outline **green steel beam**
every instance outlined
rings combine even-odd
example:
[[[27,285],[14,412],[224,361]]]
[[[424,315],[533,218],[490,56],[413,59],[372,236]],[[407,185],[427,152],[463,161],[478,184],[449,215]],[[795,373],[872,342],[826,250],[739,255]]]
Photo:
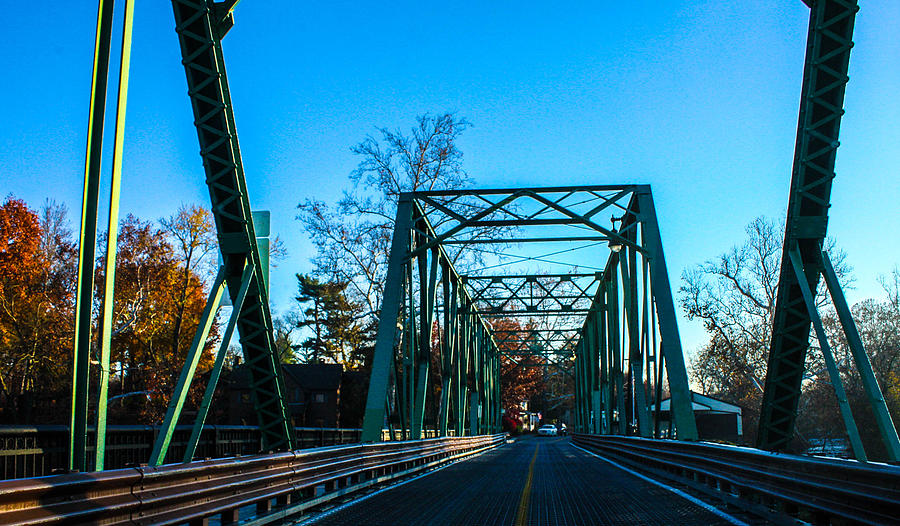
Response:
[[[698,440],[698,434],[692,406],[692,397],[689,386],[681,342],[677,324],[677,317],[666,265],[656,213],[649,187],[637,193],[638,214],[643,228],[642,233],[649,258],[650,284],[656,305],[660,335],[660,346],[667,362],[667,375],[671,396],[671,411],[679,440]]]
[[[76,291],[72,401],[69,448],[69,470],[84,471],[88,470],[86,445],[91,357],[91,334],[96,244],[103,134],[114,6],[114,0],[99,0],[97,26],[93,64],[81,220]]]
[[[457,434],[490,432],[499,426],[499,356],[540,356],[575,378],[578,429],[608,433],[612,422],[620,435],[628,432],[627,396],[640,406],[646,404],[643,368],[647,360],[647,381],[658,385],[650,371],[650,340],[656,341],[656,309],[661,312],[658,323],[665,354],[681,353],[670,286],[665,275],[665,263],[649,186],[616,187],[615,198],[595,193],[575,205],[591,202],[588,213],[573,211],[570,203],[582,188],[557,189],[558,195],[546,198],[547,190],[533,189],[498,191],[494,202],[478,193],[438,192],[449,199],[442,203],[420,192],[400,194],[398,209],[406,223],[395,227],[372,373],[364,433],[376,441],[385,422],[385,396],[394,397],[404,437],[407,421],[412,438],[419,438],[423,425],[429,357],[438,281],[444,289],[438,309],[443,316],[441,351],[442,393],[438,404],[436,430],[445,435],[452,427]],[[573,224],[598,230],[614,245],[629,247],[622,255],[611,253],[605,272],[519,275],[459,276],[444,253],[443,245],[458,241],[451,238],[469,225],[503,223],[502,213],[511,217],[509,224]],[[673,387],[679,439],[696,438],[683,356],[675,356],[666,376]],[[486,320],[498,316],[532,320],[549,317],[569,317],[587,320],[578,328],[515,331],[493,330]],[[632,218],[615,231],[596,224],[590,218],[611,207],[624,210]],[[483,209],[467,216],[455,211],[461,194],[481,198]],[[428,206],[443,214],[442,233],[436,233],[424,211]],[[650,420],[646,406],[636,412],[640,434],[650,436]],[[536,212],[520,213],[510,204],[524,198],[541,208]],[[513,302],[550,302],[551,309],[528,303],[530,310],[512,311]],[[393,378],[380,362],[398,354]],[[624,385],[626,362],[636,389],[629,391]],[[558,363],[561,355],[576,355],[575,363]],[[617,201],[631,194],[628,209]],[[652,310],[653,324],[648,323],[647,303]],[[562,220],[545,217],[541,214],[559,214]],[[399,326],[395,314],[404,313]],[[636,255],[640,254],[642,266],[639,270]],[[638,243],[639,227],[645,232]],[[681,398],[688,400],[685,413]],[[569,242],[565,235],[555,241]],[[567,302],[584,301],[584,306]],[[547,348],[539,352],[534,345]]]
[[[100,347],[98,395],[96,428],[95,471],[104,470],[105,456],[107,407],[113,317],[115,273],[117,250],[119,203],[127,95],[130,62],[134,4],[134,0],[125,0],[125,7],[121,45],[119,76],[117,95],[113,156],[108,221],[107,248],[105,262],[105,275],[104,292],[99,331],[101,336]]]
[[[228,321],[222,336],[222,340],[216,352],[214,363],[204,393],[203,399],[198,407],[191,435],[188,441],[183,459],[185,463],[192,461],[196,450],[224,363],[227,353],[227,348],[232,338],[243,302],[251,284],[254,270],[253,266],[248,265],[244,269],[241,288],[236,296]]]
[[[594,280],[598,280],[602,278],[602,272],[582,273],[572,272],[574,273],[558,273],[536,274],[497,275],[464,275],[460,277],[464,282],[486,280],[495,282],[513,280],[524,280],[533,281],[543,279],[563,279],[567,281],[577,278],[591,278]],[[557,238],[556,241],[565,241],[565,238]]]
[[[401,310],[404,294],[403,285],[406,256],[412,221],[412,202],[402,196],[398,205],[388,265],[372,364],[361,438],[363,442],[374,442],[382,440],[382,430],[385,420],[385,398],[389,385],[388,368],[394,352],[394,346],[397,335],[397,317]]]
[[[444,336],[441,343],[441,395],[438,419],[438,428],[439,436],[448,436],[449,411],[451,400],[450,394],[453,379],[451,367],[452,343],[454,336],[454,320],[455,302],[451,301],[452,287],[449,267],[444,265],[441,269],[442,273],[442,283],[443,305],[451,307],[443,311],[443,330]]]
[[[188,394],[198,362],[203,352],[211,329],[224,293],[224,284],[226,272],[223,265],[219,270],[210,290],[209,295],[191,346],[168,406],[164,420],[154,444],[149,461],[150,466],[159,466],[164,462],[173,433],[180,417],[182,408]]]
[[[809,312],[811,321],[819,341],[820,347],[830,379],[848,435],[850,443],[856,459],[863,462],[867,460],[857,426],[853,417],[840,375],[815,303],[815,298],[804,278],[806,276],[799,251],[796,245],[788,252],[790,265],[797,276],[804,301]]]
[[[644,357],[641,346],[641,337],[642,333],[639,320],[640,316],[638,308],[638,288],[637,255],[635,250],[626,247],[622,249],[626,257],[620,257],[623,279],[627,282],[623,289],[624,295],[624,305],[628,329],[629,349],[629,363],[631,375],[632,396],[634,400],[633,406],[638,426],[638,432],[641,437],[649,438],[651,434],[651,424],[647,405],[643,375],[643,363]],[[623,235],[632,241],[636,241],[636,231],[632,229]]]
[[[262,449],[272,451],[293,449],[293,431],[287,410],[280,361],[275,348],[271,313],[246,185],[222,50],[221,39],[234,23],[231,14],[235,2],[214,3],[206,0],[172,0],[173,10],[179,42],[211,203],[225,269],[225,280],[233,304],[241,287],[244,267],[251,264],[254,268],[252,281],[242,305],[237,325],[246,366],[249,370],[252,397],[262,436]]]
[[[568,193],[583,192],[587,193],[600,192],[611,192],[632,191],[636,185],[588,185],[583,186],[541,187],[506,188],[474,189],[435,190],[414,192],[414,195],[422,197],[448,197],[471,196],[502,195],[510,195],[514,193],[527,192],[532,192],[544,194],[559,193]]]
[[[596,417],[599,421],[600,433],[607,435],[610,431],[609,424],[611,412],[607,412],[610,397],[609,386],[609,373],[607,324],[606,286],[602,281],[595,297],[599,308],[594,322],[598,348],[597,353],[599,364],[598,378],[599,400],[595,399],[597,410]]]
[[[608,236],[565,236],[561,237],[541,237],[519,238],[491,238],[483,239],[461,240],[450,239],[443,242],[442,245],[466,245],[489,244],[513,244],[530,243],[587,242],[594,241],[598,242],[609,241]]]
[[[858,9],[856,0],[817,0],[810,2],[811,9],[796,142],[780,273],[757,442],[759,448],[774,451],[785,450],[793,436],[810,334],[811,318],[803,298],[800,282],[788,263],[792,247],[798,246],[807,287],[812,291],[816,290],[823,265],[820,248],[826,235],[828,212],[844,98],[855,17]]]
[[[619,255],[615,253],[611,255],[608,280],[607,297],[608,326],[610,335],[609,351],[611,356],[610,383],[613,394],[613,404],[611,415],[617,415],[616,421],[618,434],[623,435],[627,434],[627,427],[625,419],[626,410],[623,367],[624,335],[621,330],[620,319],[621,308],[619,290],[618,263]],[[612,424],[612,417],[609,418]]]
[[[420,286],[420,326],[421,332],[417,357],[418,362],[416,380],[416,395],[413,407],[414,412],[411,427],[412,439],[421,439],[424,420],[426,391],[428,384],[429,373],[431,358],[431,338],[434,316],[434,309],[439,259],[437,250],[431,251],[430,266],[427,262],[427,253],[419,257],[420,283],[427,286]]]
[[[867,354],[866,353],[848,304],[827,253],[823,251],[822,255],[824,264],[823,275],[849,346],[860,375],[861,381],[874,414],[881,438],[885,446],[888,460],[892,462],[900,462],[900,440],[886,404],[883,394],[879,386]]]

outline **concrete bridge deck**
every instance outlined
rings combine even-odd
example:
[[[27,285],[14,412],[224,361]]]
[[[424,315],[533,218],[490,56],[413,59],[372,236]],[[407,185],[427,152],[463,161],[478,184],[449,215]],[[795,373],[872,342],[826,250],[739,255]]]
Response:
[[[667,524],[708,526],[742,523],[717,510],[698,504],[681,495],[611,464],[572,445],[569,438],[551,438],[525,437],[505,446],[337,507],[302,523],[324,526],[351,525],[494,525],[608,525]]]

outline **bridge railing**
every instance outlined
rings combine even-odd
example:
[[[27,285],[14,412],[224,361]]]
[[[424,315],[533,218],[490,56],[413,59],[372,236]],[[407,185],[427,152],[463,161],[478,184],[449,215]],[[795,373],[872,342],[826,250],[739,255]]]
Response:
[[[572,438],[576,445],[595,452],[606,458],[646,473],[659,480],[669,480],[767,518],[772,523],[795,524],[797,519],[818,524],[845,523],[894,523],[900,515],[900,466],[771,453],[748,448],[706,443],[643,439],[635,437],[605,436],[577,434]]]
[[[0,479],[14,479],[49,475],[68,468],[69,426],[55,425],[34,426],[0,426]],[[159,426],[108,426],[106,434],[106,468],[117,469],[147,463],[155,440],[159,433]],[[210,425],[204,427],[194,458],[222,458],[259,453],[262,449],[261,434],[256,426]],[[361,428],[320,428],[296,427],[295,432],[295,443],[298,449],[335,445],[360,443]],[[177,426],[167,456],[167,462],[181,461],[192,426]],[[88,451],[92,451],[96,443],[93,429],[89,427],[87,438]]]
[[[260,524],[289,516],[338,496],[384,481],[418,472],[445,462],[494,448],[505,442],[505,435],[483,435],[470,437],[429,439],[318,448],[275,454],[167,465],[156,467],[139,467],[88,473],[76,473],[19,480],[0,481],[0,524],[100,523],[107,524],[165,524],[199,523],[216,516],[224,524],[242,521],[252,516]]]

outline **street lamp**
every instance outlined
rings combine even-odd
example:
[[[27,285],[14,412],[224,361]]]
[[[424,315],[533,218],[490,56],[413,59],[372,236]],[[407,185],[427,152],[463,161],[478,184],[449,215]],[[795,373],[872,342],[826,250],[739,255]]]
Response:
[[[623,247],[623,245],[618,239],[610,238],[608,242],[609,249],[613,252],[616,253],[620,252]],[[621,222],[624,218],[624,214],[622,217],[611,216],[610,220],[613,226],[613,233],[617,234],[615,227],[617,222]]]

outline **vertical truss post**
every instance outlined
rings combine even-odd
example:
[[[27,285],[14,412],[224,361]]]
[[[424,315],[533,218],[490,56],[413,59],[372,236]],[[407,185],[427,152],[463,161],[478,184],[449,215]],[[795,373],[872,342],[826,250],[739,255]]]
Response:
[[[254,270],[253,266],[247,265],[244,270],[241,287],[232,306],[232,310],[215,357],[214,365],[212,369],[205,389],[203,398],[198,408],[191,435],[188,441],[183,459],[185,463],[192,461],[196,450],[224,363],[227,352],[227,348],[232,338],[242,304],[250,286]]]
[[[661,351],[665,355],[667,376],[671,393],[671,412],[679,440],[698,440],[698,434],[692,406],[692,396],[690,391],[677,323],[676,313],[667,271],[655,208],[649,188],[637,193],[638,214],[643,225],[643,240],[650,266],[650,280],[658,315]]]
[[[86,443],[90,378],[94,273],[103,134],[114,4],[113,0],[100,0],[99,3],[93,65],[82,207],[76,292],[72,402],[69,449],[69,470],[87,471]]]
[[[422,439],[422,433],[425,410],[425,403],[426,393],[429,382],[429,374],[431,358],[431,339],[438,267],[439,255],[436,249],[431,249],[430,267],[428,261],[428,252],[421,253],[418,257],[418,261],[420,289],[420,324],[419,347],[417,354],[416,387],[416,394],[413,406],[413,417],[411,427],[411,439]]]
[[[472,387],[470,394],[470,435],[478,435],[480,430],[479,428],[480,416],[480,405],[482,401],[481,370],[480,363],[481,359],[482,341],[482,332],[483,328],[478,319],[473,312],[472,319],[473,324],[472,331],[471,367],[472,369]],[[475,394],[475,398],[471,398],[471,394]]]
[[[609,350],[611,357],[611,388],[614,406],[613,410],[617,417],[617,424],[618,434],[623,435],[627,434],[623,363],[623,348],[619,320],[620,307],[619,303],[618,278],[618,255],[614,254],[611,259],[611,264],[608,268],[609,278],[607,292],[608,322],[610,339]]]
[[[645,371],[646,378],[645,399],[654,399],[653,395],[654,377],[655,379],[654,369],[656,362],[656,349],[651,345],[650,330],[650,311],[652,307],[652,297],[650,294],[648,280],[648,264],[646,259],[642,255],[641,260],[642,279],[641,280],[642,285],[641,312],[641,344],[645,361],[646,373]],[[650,422],[654,422],[649,405],[646,414]],[[656,437],[652,432],[651,428],[651,437]]]
[[[159,466],[164,462],[169,445],[191,385],[197,365],[202,354],[224,292],[224,286],[225,272],[224,267],[220,267],[211,289],[191,346],[168,406],[164,420],[153,447],[149,462],[150,466]]]
[[[858,9],[856,0],[817,0],[810,3],[810,17],[795,150],[780,272],[760,419],[757,445],[762,449],[777,451],[785,449],[793,437],[810,334],[811,319],[803,298],[799,281],[804,279],[809,290],[816,290],[822,268],[821,247],[826,234],[830,199],[844,98],[855,18]],[[798,247],[805,276],[799,279],[789,264],[790,251],[794,245]]]
[[[126,0],[121,45],[121,54],[114,134],[113,160],[108,219],[107,248],[105,262],[105,277],[103,302],[99,328],[100,336],[100,353],[99,366],[100,374],[98,390],[95,461],[95,471],[104,470],[106,436],[107,406],[113,318],[115,273],[117,250],[119,203],[127,95],[130,60],[134,5],[134,0]]]
[[[450,399],[450,391],[452,384],[451,359],[451,353],[453,333],[453,307],[454,303],[451,296],[450,269],[448,263],[441,266],[442,274],[442,286],[444,311],[443,322],[443,336],[441,344],[441,398],[439,408],[438,423],[439,436],[448,436],[448,418]]]
[[[464,394],[461,398],[465,405],[460,412],[462,421],[463,433],[467,433],[471,436],[471,421],[472,393],[476,392],[474,388],[474,367],[475,325],[477,321],[477,317],[474,313],[474,304],[468,303],[466,322],[466,345],[463,352],[463,366],[462,370],[464,381]]]
[[[468,432],[471,437],[479,434],[479,408],[480,404],[479,397],[479,392],[476,390],[472,390],[469,394],[469,428]]]
[[[576,417],[576,429],[580,432],[587,432],[585,413],[588,411],[586,407],[587,403],[584,392],[584,355],[583,346],[580,341],[576,346],[575,351],[575,395]]]
[[[597,416],[600,426],[600,433],[607,435],[610,431],[609,423],[611,417],[610,398],[609,363],[608,341],[609,336],[607,324],[607,287],[604,279],[599,282],[595,301],[597,308],[597,316],[595,326],[598,344],[599,374],[599,380],[598,384],[600,401],[597,411]]]
[[[602,404],[602,398],[600,388],[600,351],[601,347],[600,340],[601,337],[598,332],[598,321],[599,313],[596,309],[588,314],[586,322],[585,341],[589,346],[586,355],[589,361],[590,367],[590,395],[590,402],[594,416],[591,428],[592,433],[599,434],[602,430],[601,422]]]
[[[583,432],[587,433],[591,431],[595,425],[600,419],[602,408],[596,406],[592,395],[590,375],[590,363],[591,357],[585,341],[581,340],[578,344],[580,356],[580,383],[583,411],[582,417],[583,421],[582,426]]]
[[[879,431],[887,452],[888,460],[892,462],[900,462],[900,440],[885,402],[883,394],[878,384],[847,302],[827,253],[823,250],[822,255],[824,264],[823,275],[858,370],[866,394],[873,411]]]
[[[457,436],[462,436],[465,434],[466,410],[468,399],[468,358],[471,342],[470,328],[471,324],[470,304],[467,298],[463,298],[463,313],[460,320],[461,327],[460,346],[457,352],[457,376],[459,380],[457,384],[457,406],[455,410],[456,430]]]
[[[402,377],[404,384],[404,400],[403,413],[406,419],[406,423],[403,427],[403,440],[408,439],[412,430],[413,413],[416,394],[416,376],[419,335],[417,329],[418,325],[416,314],[417,313],[414,286],[413,262],[409,260],[406,267],[407,273],[406,277],[407,323],[405,331],[406,339],[403,348],[403,372]],[[409,251],[415,248],[421,236],[417,233],[410,242]]]
[[[447,413],[452,413],[452,426],[455,436],[460,436],[459,423],[458,425],[460,408],[463,403],[460,399],[461,388],[461,384],[463,380],[461,376],[461,350],[463,345],[462,341],[464,337],[463,330],[463,323],[465,308],[462,303],[460,289],[464,285],[457,280],[454,280],[452,290],[454,304],[452,329],[453,335],[451,350],[451,372],[452,378],[450,390],[450,408]]]
[[[452,413],[453,423],[452,427],[455,435],[459,437],[459,431],[457,423],[461,402],[459,398],[462,381],[460,356],[462,345],[462,322],[464,315],[464,307],[461,301],[461,290],[463,286],[458,279],[454,277],[451,288],[452,300],[452,321],[451,328],[452,332],[450,364],[451,374],[450,399],[448,409],[448,418]]]
[[[226,272],[225,279],[233,303],[240,288],[244,267],[248,264],[254,266],[253,278],[240,312],[237,324],[246,366],[249,372],[253,400],[261,432],[263,449],[273,451],[293,448],[293,428],[287,411],[281,366],[275,347],[271,313],[248,195],[225,68],[221,40],[234,23],[231,14],[234,2],[215,3],[201,0],[172,0],[173,12],[201,153],[217,231],[218,241]]]
[[[361,439],[364,443],[380,441],[382,437],[382,430],[385,420],[385,399],[388,390],[389,370],[397,334],[397,320],[403,299],[403,277],[412,219],[412,203],[408,196],[401,194],[398,204],[382,302],[371,371]]]
[[[789,250],[789,256],[792,267],[797,276],[799,285],[814,328],[817,335],[830,379],[848,435],[856,459],[863,462],[867,460],[860,436],[845,393],[840,375],[823,326],[816,307],[814,294],[808,286],[799,251],[796,246]]]
[[[650,418],[647,406],[645,386],[643,375],[644,355],[641,345],[641,339],[640,312],[638,306],[638,286],[637,251],[631,246],[622,248],[626,253],[626,257],[621,257],[623,278],[627,277],[627,285],[624,289],[624,300],[627,319],[629,346],[629,362],[632,381],[632,396],[634,411],[634,416],[637,420],[639,435],[646,438],[651,436]],[[636,230],[637,224],[632,223],[630,227],[622,236],[631,241],[637,241]]]

